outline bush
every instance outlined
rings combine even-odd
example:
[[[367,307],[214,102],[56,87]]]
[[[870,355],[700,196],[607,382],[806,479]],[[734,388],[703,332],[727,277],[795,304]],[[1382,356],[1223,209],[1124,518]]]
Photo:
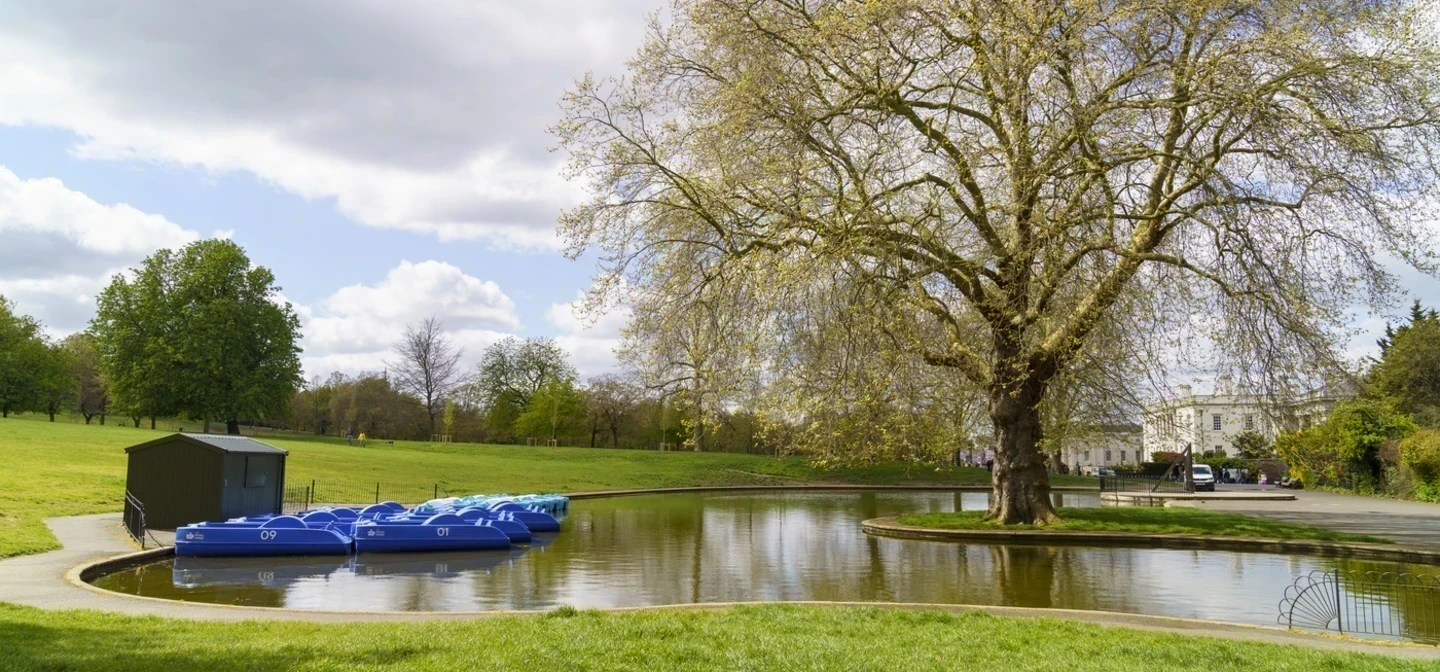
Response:
[[[1374,491],[1382,474],[1381,451],[1387,442],[1398,440],[1414,431],[1414,425],[1407,416],[1395,413],[1386,404],[1368,399],[1339,405],[1322,424],[1297,433],[1282,435],[1276,440],[1276,450],[1290,467],[1292,476],[1299,477],[1308,488],[1318,485],[1336,485],[1364,491]]]
[[[1400,442],[1399,447],[1402,462],[1411,469],[1422,483],[1433,484],[1440,480],[1440,430],[1421,430],[1410,435]]]

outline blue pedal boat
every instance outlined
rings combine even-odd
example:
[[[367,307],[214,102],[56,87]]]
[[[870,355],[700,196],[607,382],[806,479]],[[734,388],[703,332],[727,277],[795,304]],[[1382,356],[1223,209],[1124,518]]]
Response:
[[[215,523],[201,523],[176,529],[175,552],[177,556],[200,557],[237,557],[327,555],[348,555],[352,546],[352,539],[328,520],[316,520],[309,522],[293,516],[277,516],[255,521],[243,520]]]
[[[560,530],[560,523],[555,517],[547,513],[522,506],[512,502],[506,502],[487,509],[505,519],[514,520],[523,524],[533,532],[556,532]]]
[[[478,525],[494,527],[505,533],[512,543],[529,543],[532,537],[531,530],[522,523],[504,514],[496,513],[476,508],[470,508],[459,511],[455,514],[467,522]]]
[[[358,553],[375,552],[407,552],[481,550],[504,550],[510,547],[509,537],[497,528],[471,524],[453,514],[437,514],[426,519],[412,518],[386,518],[356,521],[351,527],[355,548]]]

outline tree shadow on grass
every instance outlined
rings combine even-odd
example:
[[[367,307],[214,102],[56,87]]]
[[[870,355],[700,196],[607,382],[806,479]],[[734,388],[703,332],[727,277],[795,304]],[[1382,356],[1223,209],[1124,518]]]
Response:
[[[269,647],[263,635],[252,635],[225,641],[223,634],[197,629],[191,624],[157,619],[124,619],[113,628],[38,623],[0,609],[0,669],[9,672],[44,672],[92,670],[110,672],[254,672],[291,669],[324,670],[374,669],[394,666],[402,670],[411,659],[426,657],[429,651],[422,647],[378,641],[367,642],[363,648],[348,649],[342,646],[317,646],[310,637],[289,641],[277,637]],[[174,623],[180,632],[165,632]]]

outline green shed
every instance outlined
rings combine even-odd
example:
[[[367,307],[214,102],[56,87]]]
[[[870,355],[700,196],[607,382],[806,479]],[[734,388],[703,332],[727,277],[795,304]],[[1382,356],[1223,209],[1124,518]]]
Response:
[[[132,499],[143,506],[145,526],[154,529],[171,529],[192,523],[266,514],[279,514],[282,509],[286,451],[251,438],[239,436],[177,433],[127,448],[127,510]]]

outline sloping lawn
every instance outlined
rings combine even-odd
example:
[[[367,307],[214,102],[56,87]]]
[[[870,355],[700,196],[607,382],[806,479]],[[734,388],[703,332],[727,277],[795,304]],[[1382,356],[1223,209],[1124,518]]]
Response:
[[[1245,537],[1281,539],[1301,539],[1393,543],[1383,538],[1337,532],[1323,528],[1237,514],[1184,508],[1137,507],[1103,507],[1099,508],[1067,508],[1061,511],[1062,522],[1046,526],[1004,526],[982,520],[983,512],[934,513],[903,515],[898,520],[900,524],[942,529],[963,530],[1019,529],[1026,530],[1122,532]]]
[[[806,483],[988,485],[991,474],[981,469],[880,465],[860,469],[816,470],[802,457],[777,458],[736,454],[507,446],[370,441],[367,447],[351,446],[339,439],[296,436],[285,438],[266,436],[261,439],[290,451],[286,472],[290,485],[308,484],[312,479],[330,484],[383,485],[410,493],[408,504],[428,498],[434,487],[453,493],[545,491],[562,492],[661,487]],[[43,518],[120,511],[124,490],[126,457],[123,449],[167,433],[140,428],[49,422],[31,415],[0,420],[0,558],[54,549],[56,542],[43,523]],[[1094,479],[1057,476],[1056,484],[1096,485]]]
[[[985,614],[784,606],[611,614],[563,610],[547,616],[502,617],[435,623],[389,623],[326,625],[298,622],[197,622],[67,611],[48,612],[0,604],[0,668],[8,671],[101,670],[108,672],[250,672],[257,670],[351,671],[469,670],[698,671],[904,671],[976,670],[1092,672],[1146,670],[1221,672],[1262,669],[1272,672],[1389,672],[1435,670],[1437,665],[1386,657],[1102,627],[1063,620],[998,618]]]

